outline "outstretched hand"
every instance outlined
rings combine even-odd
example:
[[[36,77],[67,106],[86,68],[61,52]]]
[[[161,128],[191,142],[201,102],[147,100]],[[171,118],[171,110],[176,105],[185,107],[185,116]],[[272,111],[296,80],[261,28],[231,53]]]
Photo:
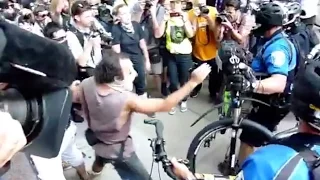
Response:
[[[194,70],[193,71],[191,74],[191,78],[190,81],[191,81],[198,84],[202,83],[209,74],[211,71],[211,66],[206,63],[205,63],[201,65]]]

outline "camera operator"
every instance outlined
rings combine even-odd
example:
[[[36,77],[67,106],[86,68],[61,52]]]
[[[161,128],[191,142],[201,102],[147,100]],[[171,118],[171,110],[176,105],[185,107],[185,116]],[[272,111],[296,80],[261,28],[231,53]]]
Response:
[[[67,37],[70,49],[76,60],[79,67],[79,80],[82,80],[93,75],[93,70],[98,63],[100,62],[102,57],[101,52],[101,38],[99,33],[92,30],[94,24],[95,18],[92,12],[90,4],[87,1],[81,0],[72,4],[71,11],[72,19],[70,23],[69,31],[67,31]]]
[[[229,40],[231,39],[234,40],[240,44],[244,46],[242,47],[248,48],[249,44],[249,36],[253,27],[255,25],[253,16],[249,14],[243,13],[240,11],[240,7],[241,3],[240,0],[225,0],[224,4],[224,10],[216,19],[217,24],[221,24],[220,28],[220,36],[218,37],[218,41]]]
[[[193,38],[193,61],[196,67],[204,63],[208,63],[212,68],[211,74],[209,76],[209,85],[208,87],[210,95],[210,100],[215,101],[219,101],[215,103],[220,103],[219,98],[218,92],[219,92],[222,81],[222,75],[218,68],[215,58],[217,54],[218,45],[216,40],[216,36],[218,36],[218,32],[215,24],[215,20],[218,13],[215,7],[207,6],[205,0],[195,0],[193,3],[193,9],[188,12],[190,22],[191,22],[195,31],[195,35]],[[190,95],[190,97],[196,97],[202,88],[202,84],[198,85]]]
[[[121,54],[111,54],[108,56],[104,56],[103,60],[96,67],[94,76],[84,80],[80,86],[80,97],[85,116],[88,121],[89,128],[91,129],[96,140],[89,142],[95,150],[96,156],[92,169],[95,175],[101,173],[105,164],[110,162],[114,167],[122,179],[131,180],[149,180],[150,176],[135,153],[131,136],[129,134],[133,112],[147,114],[158,112],[164,112],[168,111],[179,103],[197,84],[201,83],[210,72],[209,65],[204,64],[196,69],[192,74],[190,80],[179,89],[164,99],[159,99],[153,98],[147,99],[143,99],[131,92],[133,87],[133,82],[137,74],[134,70],[133,65],[128,56]]]

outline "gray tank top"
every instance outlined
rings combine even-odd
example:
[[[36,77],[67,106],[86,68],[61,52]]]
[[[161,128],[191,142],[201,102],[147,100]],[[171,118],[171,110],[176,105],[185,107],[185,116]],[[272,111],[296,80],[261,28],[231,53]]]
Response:
[[[133,147],[131,138],[129,135],[131,123],[131,115],[129,115],[129,119],[125,121],[120,118],[123,109],[131,92],[121,91],[123,92],[110,89],[110,92],[105,95],[100,95],[97,91],[97,87],[93,77],[91,77],[84,80],[81,85],[83,90],[83,94],[85,99],[85,105],[88,111],[88,115],[90,123],[90,127],[95,134],[96,134],[97,138],[103,142],[93,146],[96,151],[97,155],[107,158],[117,158],[120,156],[128,157],[133,151]]]

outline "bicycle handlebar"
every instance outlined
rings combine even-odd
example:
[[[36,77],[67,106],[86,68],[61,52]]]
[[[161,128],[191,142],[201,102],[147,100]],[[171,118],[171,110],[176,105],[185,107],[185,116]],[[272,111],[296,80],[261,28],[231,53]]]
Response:
[[[155,128],[157,139],[163,139],[163,132],[164,128],[163,123],[159,120],[153,119],[149,119],[151,120],[144,120],[145,125],[146,124],[153,125],[155,126]]]
[[[164,128],[163,124],[160,120],[153,119],[149,120],[144,120],[145,125],[146,124],[153,125],[155,126],[156,136],[155,140],[153,141],[155,142],[154,153],[156,157],[156,162],[162,161],[163,168],[167,175],[171,178],[175,180],[177,180],[179,179],[173,172],[172,164],[170,160],[168,159],[167,154],[165,151],[164,145],[165,143],[163,137],[163,132]]]

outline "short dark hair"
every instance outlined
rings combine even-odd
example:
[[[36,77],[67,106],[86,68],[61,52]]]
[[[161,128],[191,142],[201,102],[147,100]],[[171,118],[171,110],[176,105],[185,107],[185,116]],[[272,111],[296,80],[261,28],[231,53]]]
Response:
[[[120,9],[124,7],[128,7],[127,6],[126,4],[120,4],[116,6],[112,9],[112,15],[118,15]]]
[[[102,59],[98,65],[96,67],[94,71],[94,78],[97,84],[111,83],[115,81],[115,78],[118,78],[119,80],[123,80],[124,77],[123,76],[122,68],[120,64],[120,59],[127,58],[126,54],[120,53],[111,52],[107,54],[104,54]]]
[[[71,15],[73,16],[80,15],[86,11],[91,10],[91,6],[87,1],[83,0],[80,0],[76,1],[72,4],[71,9]]]
[[[33,11],[34,15],[37,15],[35,16],[39,15],[39,13],[47,10],[47,7],[44,5],[38,5],[34,7]]]
[[[44,27],[43,31],[43,35],[48,38],[53,39],[54,37],[54,33],[64,28],[59,24],[55,22],[50,22]]]
[[[229,6],[233,7],[237,10],[240,9],[241,2],[239,1],[241,0],[225,0],[224,5],[224,7],[228,7]]]

